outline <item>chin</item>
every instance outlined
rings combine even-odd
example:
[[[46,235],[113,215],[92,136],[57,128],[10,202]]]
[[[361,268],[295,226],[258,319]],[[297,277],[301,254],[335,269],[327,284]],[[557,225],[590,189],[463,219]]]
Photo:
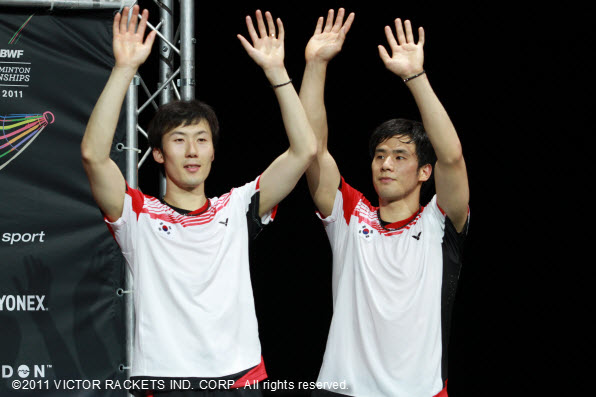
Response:
[[[403,198],[403,194],[401,192],[397,192],[393,190],[387,189],[376,189],[379,200],[383,200],[388,202],[392,202],[397,201]]]

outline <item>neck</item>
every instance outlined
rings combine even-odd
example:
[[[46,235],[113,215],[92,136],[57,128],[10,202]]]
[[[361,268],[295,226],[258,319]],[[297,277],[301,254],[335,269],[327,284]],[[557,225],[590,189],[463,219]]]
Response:
[[[184,189],[166,180],[166,193],[163,198],[165,202],[172,206],[189,211],[193,211],[200,208],[206,203],[207,199],[204,192],[204,183],[191,189]]]
[[[408,218],[417,212],[420,208],[419,195],[412,195],[408,197],[393,201],[379,197],[379,212],[382,220],[389,223],[397,222]]]

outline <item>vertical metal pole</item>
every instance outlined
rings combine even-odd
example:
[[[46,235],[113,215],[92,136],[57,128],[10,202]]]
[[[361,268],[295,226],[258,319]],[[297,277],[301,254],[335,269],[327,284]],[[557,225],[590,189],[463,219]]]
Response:
[[[174,29],[173,22],[173,0],[160,0],[163,6],[160,10],[160,15],[162,26],[160,30],[164,38],[168,40],[171,44],[173,41],[173,33]],[[165,81],[171,76],[173,69],[172,60],[170,59],[172,51],[169,45],[162,39],[160,39],[159,83],[159,87],[162,87]],[[169,103],[172,99],[172,89],[168,86],[161,91],[160,98],[160,103],[161,105]]]
[[[181,7],[180,14],[180,24],[181,40],[180,44],[181,60],[181,98],[184,100],[190,100],[195,98],[195,50],[194,46],[195,42],[194,35],[194,0],[180,0]]]
[[[168,44],[162,39],[160,39],[159,83],[159,87],[163,87],[164,84],[171,75],[174,67],[173,63],[172,50]],[[161,0],[163,7],[160,7],[160,16],[162,23],[161,33],[165,39],[172,43],[174,38],[174,5],[172,0]],[[160,104],[163,105],[169,103],[173,98],[173,90],[169,85],[161,91],[160,98]],[[160,196],[163,197],[166,192],[166,184],[165,177],[160,174],[159,179],[159,186]]]
[[[138,152],[135,150],[138,146],[138,139],[137,126],[138,118],[137,114],[138,102],[138,92],[139,78],[135,75],[128,89],[125,105],[126,109],[126,158],[125,179],[132,188],[138,188]],[[124,298],[125,302],[126,348],[126,362],[124,367],[126,379],[130,378],[130,369],[132,365],[133,353],[134,323],[133,288],[132,275],[127,265],[125,267]]]

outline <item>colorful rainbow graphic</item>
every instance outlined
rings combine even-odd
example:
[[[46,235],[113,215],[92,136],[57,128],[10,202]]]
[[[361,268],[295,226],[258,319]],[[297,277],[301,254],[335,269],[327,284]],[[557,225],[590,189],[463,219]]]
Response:
[[[28,18],[15,33],[9,41],[8,44],[15,44],[19,41],[22,32],[26,26],[30,21],[35,14],[31,14]]]
[[[44,129],[48,125],[53,123],[55,119],[51,112],[47,111],[42,114],[14,114],[6,116],[0,116],[0,171],[6,166],[27,148]]]

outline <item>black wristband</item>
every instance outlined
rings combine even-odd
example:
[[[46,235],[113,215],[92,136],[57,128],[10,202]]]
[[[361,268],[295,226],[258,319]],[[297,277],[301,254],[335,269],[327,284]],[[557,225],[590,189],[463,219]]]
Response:
[[[287,82],[276,85],[271,85],[271,88],[275,89],[276,88],[290,84],[292,81],[291,77],[290,80]]]
[[[411,80],[424,74],[425,74],[425,70],[423,70],[419,73],[414,75],[407,78],[403,79],[403,82],[406,83]]]

